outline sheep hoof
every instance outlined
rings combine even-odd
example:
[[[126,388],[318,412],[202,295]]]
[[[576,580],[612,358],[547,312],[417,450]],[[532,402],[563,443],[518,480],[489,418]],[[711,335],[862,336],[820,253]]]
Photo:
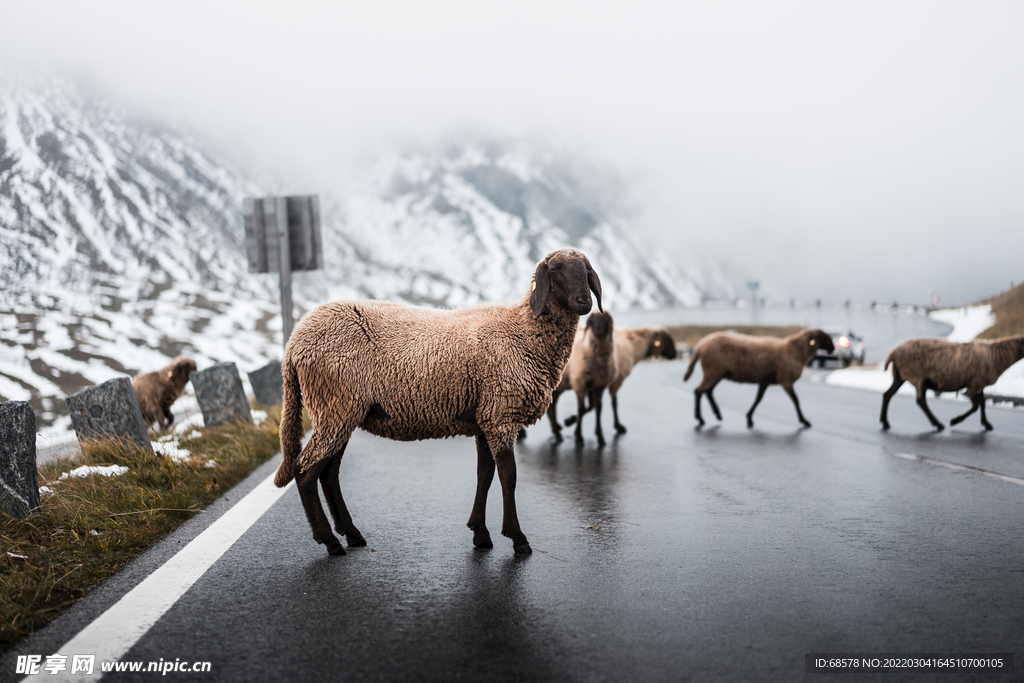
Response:
[[[576,435],[575,438],[575,443],[577,447],[582,447],[585,445],[585,441],[583,437],[580,435]]]
[[[936,432],[940,432],[944,430],[944,426],[940,423],[935,425]]]
[[[345,534],[347,543],[349,547],[364,547],[368,544],[359,531],[356,531],[350,534]]]
[[[805,420],[804,420],[800,423],[806,428],[810,428],[812,427],[811,423]]]
[[[750,429],[754,428],[754,422],[749,417],[747,420],[747,428]]]
[[[532,548],[528,542],[524,542],[522,543],[514,545],[514,550],[515,554],[522,555],[527,555],[532,554]]]
[[[886,431],[890,429],[890,425],[888,422],[884,422],[883,424],[882,422],[882,431]]]
[[[604,437],[602,436],[598,436],[597,440],[598,446],[602,448],[606,446],[606,441]]]
[[[346,552],[339,541],[335,540],[334,542],[328,544],[327,551],[330,556],[341,556],[346,555]]]
[[[489,549],[494,547],[489,532],[485,529],[483,530],[475,530],[473,542],[474,546],[479,549]]]
[[[561,432],[554,432],[552,437],[555,444],[560,443],[564,440],[560,433]]]
[[[995,428],[989,423],[983,423],[983,425],[986,431],[991,431]]]
[[[616,425],[615,429],[617,434],[624,434],[628,431],[627,430],[624,426],[620,425]]]

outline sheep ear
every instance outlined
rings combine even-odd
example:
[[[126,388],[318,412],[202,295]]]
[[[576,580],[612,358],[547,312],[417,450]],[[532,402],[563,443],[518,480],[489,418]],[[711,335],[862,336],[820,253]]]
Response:
[[[596,273],[588,263],[587,268],[587,275],[589,288],[592,290],[596,297],[598,310],[603,313],[602,302],[602,292],[600,280]]]
[[[534,274],[530,297],[530,306],[532,313],[536,316],[540,316],[543,311],[550,292],[550,275],[546,261],[539,263]]]

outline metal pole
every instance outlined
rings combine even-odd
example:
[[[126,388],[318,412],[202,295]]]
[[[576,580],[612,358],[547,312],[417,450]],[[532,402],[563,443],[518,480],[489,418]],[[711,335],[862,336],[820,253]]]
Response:
[[[288,221],[287,201],[285,197],[277,197],[276,202],[276,208],[279,262],[280,286],[280,297],[282,313],[283,345],[286,348],[293,326],[292,281],[291,266],[290,239]]]

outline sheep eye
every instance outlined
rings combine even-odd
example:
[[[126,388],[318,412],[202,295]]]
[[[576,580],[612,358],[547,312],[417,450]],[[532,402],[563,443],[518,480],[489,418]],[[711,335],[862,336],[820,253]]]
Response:
[[[816,344],[816,341],[812,339],[811,341],[810,339],[810,345],[813,346]]]
[[[655,339],[654,346],[660,346],[661,343],[660,340],[656,340]]]

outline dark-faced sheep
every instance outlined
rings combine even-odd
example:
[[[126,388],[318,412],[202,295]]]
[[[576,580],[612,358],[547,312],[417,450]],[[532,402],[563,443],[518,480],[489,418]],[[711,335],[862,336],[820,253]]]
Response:
[[[812,427],[803,415],[793,385],[800,377],[807,362],[822,348],[830,353],[835,350],[831,336],[819,329],[806,329],[786,338],[756,337],[734,333],[716,332],[704,337],[695,347],[683,380],[688,381],[699,359],[704,376],[695,391],[695,417],[701,427],[705,424],[700,409],[701,396],[705,393],[716,417],[721,422],[721,414],[711,392],[723,378],[737,382],[758,384],[757,397],[746,415],[748,428],[754,427],[752,416],[769,385],[780,384],[794,403],[800,423],[806,427]]]
[[[941,431],[944,427],[931,412],[925,400],[925,393],[929,388],[937,393],[964,390],[973,405],[966,413],[951,419],[952,427],[980,409],[982,426],[987,430],[994,429],[986,418],[984,388],[994,383],[1012,365],[1024,358],[1024,334],[996,340],[978,340],[960,343],[931,338],[912,339],[901,343],[888,354],[884,368],[892,364],[893,383],[883,396],[880,420],[885,431],[890,428],[887,416],[889,402],[904,382],[908,381],[915,386],[918,404],[936,430]]]
[[[575,443],[581,447],[585,441],[582,432],[582,416],[593,408],[596,412],[595,434],[599,446],[606,445],[601,424],[601,411],[603,392],[615,380],[616,368],[613,318],[607,312],[592,313],[583,329],[577,332],[572,351],[560,382],[553,393],[552,403],[547,411],[556,441],[561,441],[560,428],[557,421],[556,402],[562,392],[572,388],[577,397],[577,414],[572,422],[567,421],[567,426],[576,422]]]
[[[627,430],[619,419],[617,394],[637,363],[646,358],[656,358],[675,359],[677,355],[675,343],[665,327],[645,326],[634,328],[621,328],[617,327],[613,329],[615,349],[615,375],[608,387],[608,392],[611,398],[616,434],[624,434]],[[557,420],[556,405],[557,395],[561,392],[557,391],[548,412],[556,442],[561,440],[560,429]],[[564,374],[558,389],[563,391],[572,388]],[[566,426],[572,426],[576,421],[578,416],[570,416],[565,422]],[[584,413],[594,408],[590,403]]]
[[[177,357],[167,366],[160,370],[139,375],[132,382],[145,424],[148,428],[155,422],[163,429],[169,427],[175,419],[169,408],[182,394],[190,376],[197,368],[195,361],[186,357]]]
[[[340,462],[353,430],[359,428],[390,439],[409,441],[464,435],[476,437],[478,484],[469,523],[475,547],[488,549],[493,545],[485,523],[485,503],[496,468],[503,495],[502,535],[511,538],[516,553],[531,553],[530,545],[519,524],[515,505],[516,469],[514,446],[518,429],[544,416],[569,356],[580,316],[591,311],[591,290],[601,306],[601,285],[586,256],[572,248],[551,253],[537,265],[529,293],[517,304],[450,310],[431,310],[378,301],[338,301],[319,306],[302,318],[289,339],[283,363],[284,395],[280,430],[283,458],[274,482],[282,487],[294,478],[314,537],[332,556],[346,553],[328,523],[315,485],[319,479],[337,531],[345,536],[350,546],[366,545],[344,503],[338,476]],[[303,402],[313,422],[312,436],[301,450]]]

